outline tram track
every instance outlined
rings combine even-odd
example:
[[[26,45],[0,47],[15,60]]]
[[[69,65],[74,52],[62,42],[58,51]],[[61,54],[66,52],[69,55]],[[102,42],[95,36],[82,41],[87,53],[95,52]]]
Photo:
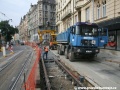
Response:
[[[20,77],[22,76],[22,73],[24,75],[24,71],[28,63],[29,60],[31,60],[30,56],[32,56],[33,54],[31,51],[26,58],[25,63],[23,64],[23,67],[21,69],[14,82],[10,85],[10,88],[9,88],[10,90],[14,90],[18,81],[19,81]],[[23,81],[22,82],[23,82]],[[23,83],[22,83],[23,84]],[[17,88],[18,88],[18,87]]]
[[[94,87],[94,85],[93,85],[82,76],[80,76],[77,72],[74,72],[72,71],[67,67],[63,64],[59,58],[60,57],[54,56],[52,59],[48,60],[43,60],[42,58],[41,62],[40,67],[41,65],[40,69],[42,70],[40,70],[41,78],[44,80],[41,80],[41,82],[46,84],[42,85],[40,86],[42,86],[42,90],[45,90],[47,87],[47,90],[58,90],[62,88],[64,89],[62,90],[75,90],[76,87],[76,90],[80,87]],[[70,88],[68,87],[71,86]],[[77,73],[77,75],[75,74]],[[66,84],[67,82],[67,86]],[[85,90],[84,88],[83,90]]]
[[[101,59],[98,58],[100,57],[96,57],[95,60],[90,61],[90,60],[76,60],[76,62],[69,62],[69,60],[65,59],[65,57],[61,55],[58,55],[56,51],[52,51],[51,49],[52,54],[58,58],[59,57],[62,63],[67,67],[73,72],[75,71],[76,72],[81,76],[84,76],[85,80],[89,83],[90,83],[94,86],[99,87],[107,87],[107,86],[109,87],[110,86],[119,88],[119,75],[120,75],[119,73],[120,69],[117,65],[116,63],[113,63],[105,61],[104,60],[100,61]],[[117,90],[119,90],[118,88]]]
[[[7,63],[1,67],[0,68],[0,73],[12,63],[16,61],[17,59],[18,58],[22,56],[23,51],[20,51],[18,54],[13,57],[9,59],[11,61]]]
[[[27,76],[27,72],[29,68],[28,65],[28,60],[31,64],[31,60],[30,60],[33,55],[32,51],[23,51],[25,52],[21,52],[20,55],[16,56],[16,60],[14,57],[14,60],[10,61],[12,62],[8,64],[7,65],[0,73],[0,89],[3,90],[9,90],[7,89],[12,90],[14,90],[16,87],[16,84],[17,86],[18,87],[20,87],[15,90],[21,90],[19,89],[23,87],[22,86],[24,82],[23,83],[24,79],[24,72]],[[17,84],[17,83],[19,82],[18,86]]]

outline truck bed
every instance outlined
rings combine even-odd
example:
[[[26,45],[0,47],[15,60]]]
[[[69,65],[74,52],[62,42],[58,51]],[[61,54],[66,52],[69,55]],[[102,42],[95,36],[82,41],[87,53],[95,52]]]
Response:
[[[69,41],[70,29],[69,27],[66,31],[62,32],[57,35],[57,42],[60,43],[68,43]]]

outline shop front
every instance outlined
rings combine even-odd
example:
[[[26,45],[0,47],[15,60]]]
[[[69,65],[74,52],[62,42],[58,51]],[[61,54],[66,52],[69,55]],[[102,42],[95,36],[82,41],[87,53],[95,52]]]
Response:
[[[116,18],[102,22],[98,23],[99,26],[102,27],[108,28],[108,43],[106,47],[104,48],[107,49],[120,50],[120,17],[118,17]]]

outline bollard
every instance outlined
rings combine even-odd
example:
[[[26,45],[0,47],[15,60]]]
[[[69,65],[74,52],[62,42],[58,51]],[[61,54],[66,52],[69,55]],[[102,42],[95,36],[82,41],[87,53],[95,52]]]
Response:
[[[6,57],[6,50],[4,46],[2,48],[3,52],[3,56]]]

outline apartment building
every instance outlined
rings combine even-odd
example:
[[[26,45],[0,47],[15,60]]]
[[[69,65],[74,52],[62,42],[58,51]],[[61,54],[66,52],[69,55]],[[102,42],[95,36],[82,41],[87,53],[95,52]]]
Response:
[[[55,23],[56,25],[55,21],[56,13],[55,15],[56,8],[56,4],[55,0],[38,0],[37,4],[32,5],[32,3],[30,9],[29,8],[29,12],[28,12],[26,17],[28,18],[28,22],[27,23],[28,25],[27,29],[28,33],[27,31],[28,39],[30,41],[39,41],[39,37],[37,33],[39,29],[42,30],[50,29],[51,30],[55,29],[56,26]],[[22,20],[20,24],[20,28],[21,26],[20,31],[21,31],[23,27],[23,21],[25,20]],[[24,31],[25,33],[25,30]]]
[[[115,45],[109,48],[112,49],[120,50],[120,40],[119,42],[120,36],[120,0],[56,0],[57,4],[56,9],[56,24],[58,28],[59,33],[64,31],[65,30],[70,26],[74,24],[79,21],[84,22],[89,22],[96,23],[101,27],[103,27],[108,28],[109,32],[109,41],[115,42],[113,43],[117,45]]]
[[[39,19],[39,23],[41,31],[42,30],[49,29],[53,30],[51,29],[55,29],[55,23],[56,25],[55,20],[55,16],[56,18],[55,14],[56,8],[56,4],[55,0],[38,0],[38,5]],[[47,26],[48,24],[49,28]]]
[[[57,3],[56,10],[56,24],[58,28],[58,32],[61,32],[68,28],[69,26],[73,24],[73,20],[72,16],[73,10],[73,6],[72,1],[74,0],[57,0],[56,3]]]
[[[84,1],[78,0],[76,2],[77,7],[76,5],[76,10],[80,12],[81,14],[80,18],[82,19],[79,21],[84,21],[97,23],[100,27],[108,28],[109,32],[109,42],[112,42],[110,46],[111,47],[105,47],[111,49],[120,50],[120,40],[119,42],[120,36],[120,7],[119,3],[120,5],[120,0],[88,0],[85,4]],[[81,6],[80,3],[83,3]]]
[[[36,39],[36,37],[35,37],[37,33],[37,31],[39,28],[38,24],[39,26],[38,21],[38,11],[36,3],[35,5],[30,4],[32,5],[31,6],[28,13],[28,37],[30,41],[32,41]]]
[[[28,37],[27,38],[28,25],[28,15],[27,14],[22,17],[24,18],[21,18],[21,21],[19,26],[18,27],[20,39],[22,41],[27,41]]]

